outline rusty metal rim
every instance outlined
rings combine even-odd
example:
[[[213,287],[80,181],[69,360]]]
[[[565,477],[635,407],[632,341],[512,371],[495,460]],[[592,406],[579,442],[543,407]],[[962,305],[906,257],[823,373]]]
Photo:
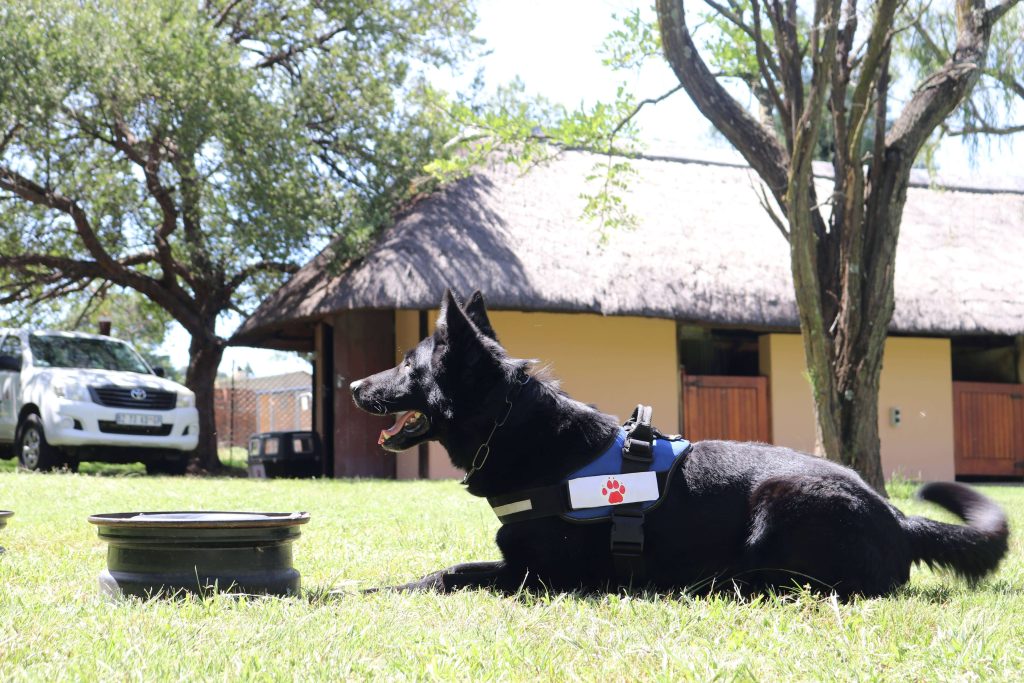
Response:
[[[268,528],[298,526],[307,523],[310,518],[308,512],[277,513],[230,511],[153,511],[147,512],[105,513],[92,515],[88,518],[89,522],[100,527],[137,528],[220,529]],[[215,519],[216,515],[239,516],[249,516],[249,519]],[[172,517],[183,515],[196,516],[192,519],[182,519]],[[201,519],[205,514],[212,519]]]

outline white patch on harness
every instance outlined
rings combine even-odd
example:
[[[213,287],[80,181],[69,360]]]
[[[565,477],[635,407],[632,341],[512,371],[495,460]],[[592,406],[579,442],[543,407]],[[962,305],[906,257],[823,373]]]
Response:
[[[570,502],[572,509],[581,509],[657,500],[659,496],[657,473],[650,471],[625,474],[592,476],[568,480]]]
[[[532,510],[532,501],[529,499],[525,499],[493,508],[494,513],[500,518],[505,516],[527,511]]]

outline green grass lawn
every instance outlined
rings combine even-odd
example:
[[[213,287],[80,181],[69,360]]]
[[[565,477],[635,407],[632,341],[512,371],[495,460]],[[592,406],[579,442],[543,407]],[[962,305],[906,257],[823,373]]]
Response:
[[[454,482],[305,481],[144,477],[123,476],[0,473],[0,508],[17,511],[0,537],[8,552],[0,557],[0,680],[314,680],[318,679],[601,680],[1019,680],[1024,676],[1024,556],[1018,537],[1011,537],[1011,554],[995,577],[973,589],[951,576],[916,569],[910,586],[894,597],[841,604],[807,595],[744,602],[728,598],[554,595],[503,597],[484,592],[323,597],[325,590],[402,582],[454,562],[497,557],[492,539],[497,523],[485,502],[471,498]],[[100,596],[96,577],[105,565],[105,548],[86,518],[91,513],[175,509],[225,509],[311,512],[311,519],[294,548],[306,595],[300,598],[237,599],[223,596],[179,601],[111,601]],[[1008,508],[1014,530],[1024,523],[1024,488],[989,486],[984,489]],[[893,486],[896,503],[911,513],[938,511],[909,499],[910,485]]]

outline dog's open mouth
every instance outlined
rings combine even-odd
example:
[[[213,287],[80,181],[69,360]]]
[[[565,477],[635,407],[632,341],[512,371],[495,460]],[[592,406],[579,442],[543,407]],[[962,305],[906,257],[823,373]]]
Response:
[[[390,428],[382,430],[377,443],[385,448],[402,450],[412,444],[399,445],[427,432],[430,426],[429,420],[423,413],[416,411],[407,411],[398,415],[394,424]]]

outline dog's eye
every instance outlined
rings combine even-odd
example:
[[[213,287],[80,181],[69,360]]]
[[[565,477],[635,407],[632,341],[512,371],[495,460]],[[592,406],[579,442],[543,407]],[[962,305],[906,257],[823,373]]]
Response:
[[[408,358],[404,360],[403,365],[402,365],[404,369],[411,369],[412,365],[411,361]]]

